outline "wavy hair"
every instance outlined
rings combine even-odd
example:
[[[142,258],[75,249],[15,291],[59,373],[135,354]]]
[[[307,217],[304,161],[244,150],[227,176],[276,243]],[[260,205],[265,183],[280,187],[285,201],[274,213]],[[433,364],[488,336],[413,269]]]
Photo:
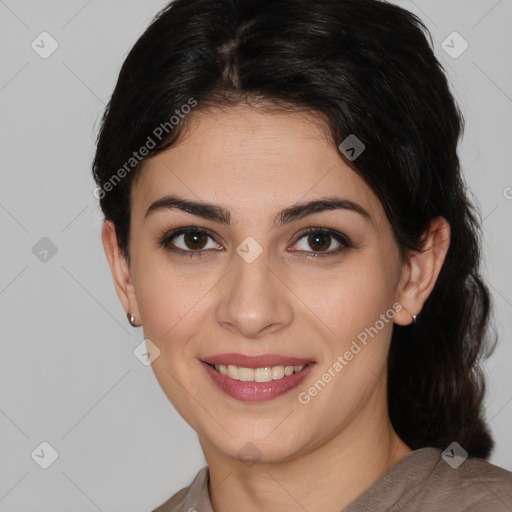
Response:
[[[349,161],[340,151],[340,156],[368,184],[381,201],[404,259],[408,251],[422,251],[429,222],[436,216],[443,216],[451,226],[451,243],[435,285],[415,324],[404,326],[394,325],[388,361],[388,399],[390,420],[398,435],[414,450],[428,445],[444,449],[455,440],[473,457],[488,458],[495,445],[481,412],[486,383],[479,362],[493,352],[495,344],[486,339],[491,327],[491,294],[481,275],[481,216],[461,174],[457,147],[464,128],[464,119],[451,93],[444,68],[434,54],[431,34],[419,18],[398,6],[378,0],[176,0],[160,11],[133,47],[122,65],[116,86],[101,120],[93,169],[103,215],[114,223],[120,248],[129,264],[130,188],[145,160],[174,145],[197,109],[226,108],[245,101],[269,110],[311,112],[321,115],[336,147],[350,134],[355,134],[367,147],[357,160]],[[140,162],[133,162],[134,150],[150,144],[154,146]],[[191,114],[180,115],[192,97],[197,104]],[[173,117],[180,121],[174,126],[168,121]]]

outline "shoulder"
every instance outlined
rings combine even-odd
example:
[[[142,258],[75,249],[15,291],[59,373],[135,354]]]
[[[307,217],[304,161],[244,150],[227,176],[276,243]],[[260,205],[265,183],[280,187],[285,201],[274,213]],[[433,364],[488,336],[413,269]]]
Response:
[[[166,501],[151,512],[188,512],[195,509],[199,510],[198,507],[201,501],[204,501],[205,495],[205,492],[207,497],[208,487],[208,468],[206,465],[198,472],[190,485],[181,489],[178,491]],[[202,510],[207,510],[204,503],[203,504]]]
[[[491,463],[483,459],[470,457],[464,460],[460,460],[454,463],[447,458],[443,458],[441,450],[437,450],[437,455],[431,472],[422,484],[422,488],[412,501],[414,504],[416,500],[422,506],[421,510],[437,510],[441,505],[454,512],[468,510],[475,512],[487,512],[491,510],[495,512],[510,512],[512,508],[512,472]]]
[[[413,451],[390,468],[382,477],[344,509],[343,512],[387,511],[392,512],[437,512],[441,511],[460,512],[512,512],[512,472],[479,458],[463,458],[452,450],[448,452],[435,447],[424,447]]]

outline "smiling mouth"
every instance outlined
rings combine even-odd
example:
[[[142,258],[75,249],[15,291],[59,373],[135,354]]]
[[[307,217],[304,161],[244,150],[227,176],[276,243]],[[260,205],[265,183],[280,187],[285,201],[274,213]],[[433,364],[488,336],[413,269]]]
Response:
[[[218,372],[234,380],[249,382],[271,382],[271,381],[284,379],[292,375],[300,372],[307,366],[309,366],[316,363],[310,363],[294,366],[289,365],[285,366],[281,365],[269,367],[253,368],[249,368],[232,365],[221,365],[208,363],[204,362],[207,364]]]

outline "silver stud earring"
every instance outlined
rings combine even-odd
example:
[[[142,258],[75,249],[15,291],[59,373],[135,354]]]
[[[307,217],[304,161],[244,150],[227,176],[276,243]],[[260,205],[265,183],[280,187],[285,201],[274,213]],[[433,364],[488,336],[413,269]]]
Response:
[[[133,315],[129,313],[127,313],[127,318],[132,327],[137,327],[139,326],[135,324],[135,320]]]
[[[413,320],[412,324],[413,322],[413,324],[417,322],[416,321],[418,315],[412,315],[404,306],[404,308],[411,316]]]

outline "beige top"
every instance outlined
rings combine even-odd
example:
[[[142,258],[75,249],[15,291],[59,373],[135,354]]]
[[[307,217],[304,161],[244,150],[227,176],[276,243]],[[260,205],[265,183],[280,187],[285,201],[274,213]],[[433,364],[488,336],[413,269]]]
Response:
[[[464,511],[481,512],[512,512],[512,472],[506,470],[479,458],[467,458],[455,470],[441,456],[442,450],[432,447],[425,447],[414,451],[396,463],[370,487],[340,512],[378,512],[382,511],[423,512],[460,512]],[[180,490],[152,512],[214,512],[209,497],[209,477],[208,466],[204,466],[197,474],[190,486]]]

